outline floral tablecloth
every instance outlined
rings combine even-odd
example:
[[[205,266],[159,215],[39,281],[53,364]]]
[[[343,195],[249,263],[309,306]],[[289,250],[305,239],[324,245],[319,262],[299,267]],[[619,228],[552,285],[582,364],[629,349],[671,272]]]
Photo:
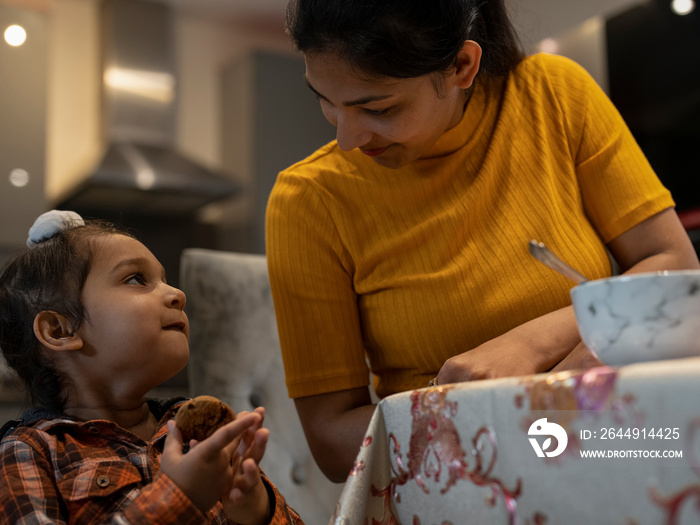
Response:
[[[618,369],[605,367],[577,373],[570,372],[447,385],[398,394],[380,401],[330,523],[336,525],[409,524],[413,525],[484,524],[552,525],[556,524],[669,525],[700,524],[700,358],[636,364]]]

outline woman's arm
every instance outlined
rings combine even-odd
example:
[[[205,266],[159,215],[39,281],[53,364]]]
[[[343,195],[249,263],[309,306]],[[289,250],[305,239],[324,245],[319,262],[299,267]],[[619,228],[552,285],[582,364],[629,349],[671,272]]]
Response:
[[[332,482],[341,483],[345,481],[352,467],[375,408],[373,404],[367,387],[358,388],[294,399],[296,407],[309,445],[314,458],[322,471]]]
[[[653,216],[622,234],[608,243],[608,248],[624,273],[633,273],[650,272],[659,270],[696,269],[700,268],[698,257],[688,236],[673,208],[669,208]]]
[[[558,370],[590,367],[600,364],[581,343],[572,306],[569,306],[529,321],[476,348],[447,360],[438,374],[438,384],[470,380],[525,375],[547,371],[554,367]],[[696,253],[674,209],[669,208],[640,223],[611,241],[608,248],[624,273],[635,273],[679,269],[700,269]]]

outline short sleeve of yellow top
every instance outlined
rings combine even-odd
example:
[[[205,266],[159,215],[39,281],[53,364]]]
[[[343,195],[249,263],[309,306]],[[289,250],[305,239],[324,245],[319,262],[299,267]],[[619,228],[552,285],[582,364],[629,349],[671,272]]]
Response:
[[[612,274],[605,244],[647,218],[674,205],[670,193],[662,186],[615,108],[597,84],[580,66],[562,57],[540,54],[525,58],[508,79],[491,85],[477,84],[460,123],[446,132],[425,157],[399,170],[384,168],[357,150],[342,152],[334,141],[279,174],[268,203],[266,221],[266,250],[289,395],[295,398],[366,386],[369,382],[368,364],[374,375],[374,386],[379,397],[426,386],[449,357],[469,350],[533,318],[570,304],[571,282],[532,259],[527,250],[530,239],[540,239],[592,279]]]

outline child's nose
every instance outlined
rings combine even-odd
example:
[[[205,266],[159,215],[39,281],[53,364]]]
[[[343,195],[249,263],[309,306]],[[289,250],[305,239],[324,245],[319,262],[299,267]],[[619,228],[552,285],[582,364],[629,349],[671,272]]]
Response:
[[[167,296],[167,300],[170,306],[178,308],[182,310],[185,306],[186,302],[186,296],[184,292],[178,288],[167,285],[165,285],[169,288]]]

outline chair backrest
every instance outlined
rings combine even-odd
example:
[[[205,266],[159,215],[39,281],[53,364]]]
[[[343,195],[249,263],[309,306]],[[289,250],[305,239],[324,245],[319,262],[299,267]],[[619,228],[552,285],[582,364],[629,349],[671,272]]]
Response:
[[[271,432],[261,467],[278,487],[289,503],[302,517],[307,525],[328,524],[343,486],[329,482],[317,466],[308,447],[293,401],[287,396],[282,360],[265,256],[193,248],[184,250],[181,259],[180,285],[187,296],[186,310],[190,320],[190,361],[188,365],[189,388],[192,396],[204,394],[216,396],[229,404],[235,411],[250,410],[259,405],[266,407],[265,425]]]

